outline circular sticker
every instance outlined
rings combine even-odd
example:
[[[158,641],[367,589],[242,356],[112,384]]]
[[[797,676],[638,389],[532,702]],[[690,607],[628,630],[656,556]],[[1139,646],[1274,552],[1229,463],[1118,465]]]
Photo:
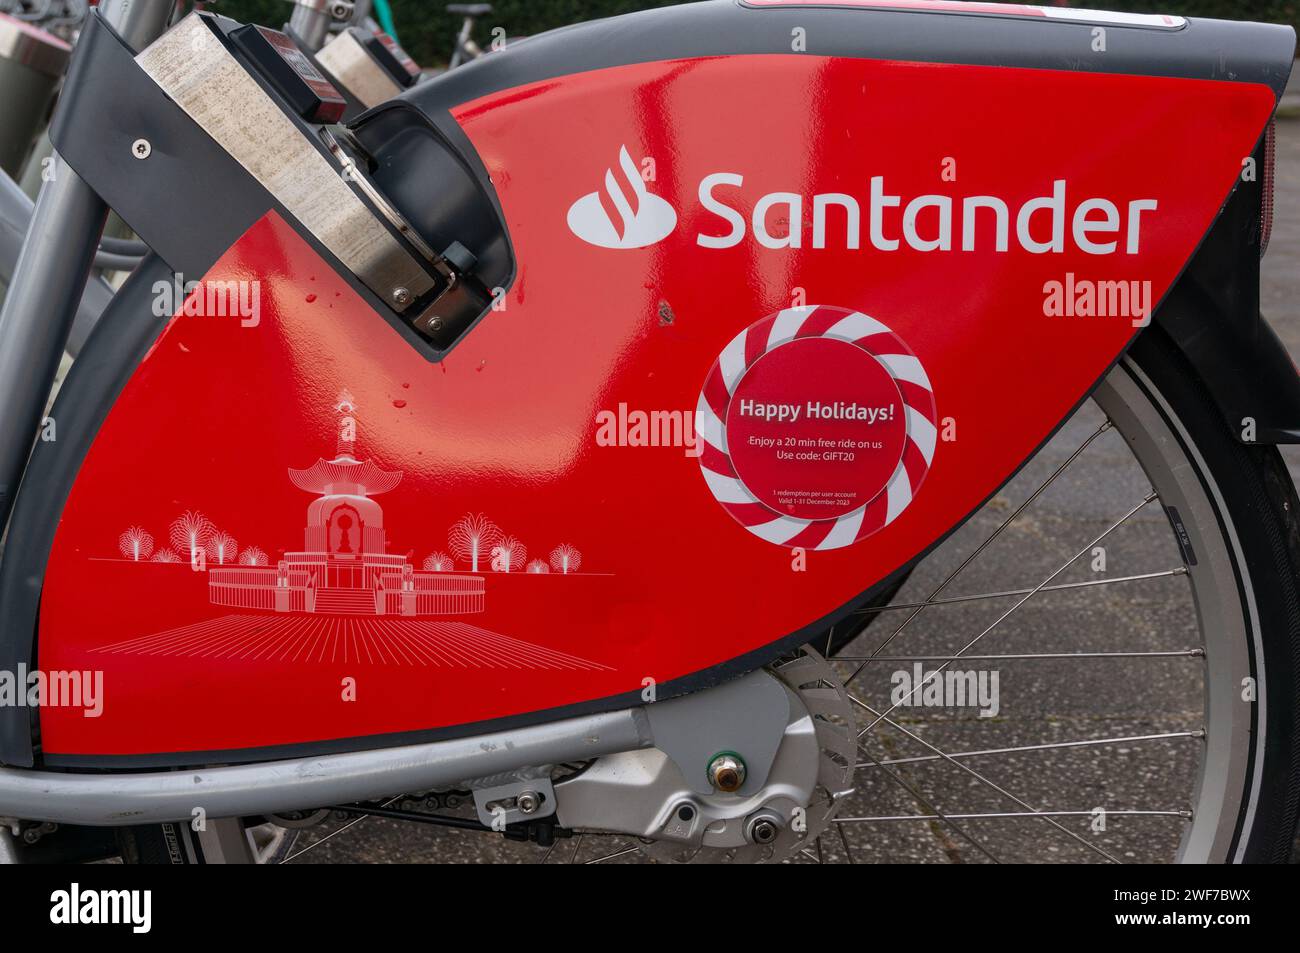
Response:
[[[809,520],[837,518],[866,504],[884,489],[901,459],[906,436],[900,389],[883,365],[868,352],[848,342],[824,337],[795,339],[766,352],[746,370],[731,395],[725,425],[732,465],[740,481],[758,500],[778,513]]]
[[[935,447],[937,418],[931,385],[919,361],[889,328],[867,315],[844,308],[812,305],[786,310],[757,322],[732,340],[708,374],[697,407],[696,429],[701,439],[700,466],[713,496],[746,528],[767,541],[787,546],[826,550],[849,545],[887,526],[908,506],[929,469]]]

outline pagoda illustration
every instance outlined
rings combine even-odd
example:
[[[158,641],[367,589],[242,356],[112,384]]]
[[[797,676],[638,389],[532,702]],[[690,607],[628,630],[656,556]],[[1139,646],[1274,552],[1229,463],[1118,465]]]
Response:
[[[382,508],[374,498],[399,486],[403,472],[383,470],[371,460],[357,458],[354,397],[345,390],[337,397],[338,436],[335,456],[303,469],[288,469],[290,483],[315,497],[308,505],[302,552],[287,552],[276,567],[209,567],[209,599],[212,604],[278,612],[362,616],[425,616],[483,612],[485,584],[482,576],[444,572],[419,572],[403,556],[388,553]]]

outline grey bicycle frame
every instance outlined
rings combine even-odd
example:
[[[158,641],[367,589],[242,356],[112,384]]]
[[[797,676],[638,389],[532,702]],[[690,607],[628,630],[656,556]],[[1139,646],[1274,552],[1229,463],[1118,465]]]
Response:
[[[348,11],[345,5],[343,11],[336,11],[334,0],[292,0],[294,6],[288,26],[298,40],[314,52],[319,51],[329,38],[332,25],[337,21],[361,25],[369,15],[370,2],[353,2],[350,20],[345,20],[343,14]]]
[[[25,238],[31,223],[34,205],[19,185],[0,171],[0,283],[7,285],[12,281]],[[77,308],[77,312],[65,348],[68,354],[74,357],[78,355],[87,337],[113,297],[114,289],[104,278],[95,276],[88,281]]]
[[[457,36],[453,52],[448,68],[453,69],[465,62],[477,58],[482,52],[473,38],[473,31],[476,21],[476,16],[466,15]]]
[[[294,34],[304,43],[314,50],[319,50],[328,36],[331,19],[328,0],[294,0],[294,6],[289,25]]]
[[[0,316],[0,404],[8,411],[0,422],[0,526],[6,525],[82,297],[109,210],[101,198],[56,154],[52,177],[42,187]],[[172,11],[172,0],[104,0],[100,14],[134,49],[141,49],[164,32]]]
[[[179,771],[106,774],[81,774],[0,767],[0,816],[93,826],[118,826],[190,819],[195,809],[201,807],[209,819],[310,809],[446,787],[474,778],[504,774],[530,766],[580,761],[651,746],[655,742],[650,722],[643,709],[626,709],[501,732],[422,744],[252,764]]]

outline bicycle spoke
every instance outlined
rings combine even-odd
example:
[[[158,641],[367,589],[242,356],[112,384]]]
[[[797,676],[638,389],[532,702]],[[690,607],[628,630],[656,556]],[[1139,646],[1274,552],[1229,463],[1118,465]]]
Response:
[[[1038,811],[1022,799],[1017,797],[965,764],[952,758],[937,747],[884,715],[880,715],[862,701],[849,694],[851,701],[877,717],[877,722],[884,720],[892,727],[934,752],[939,756],[1026,810],[1038,814]],[[1052,818],[1044,816],[1043,820],[1082,845],[1116,864],[1121,863],[1103,849],[1090,843]],[[865,748],[859,743],[859,748],[865,752]]]
[[[1041,750],[1064,749],[1177,738],[1202,738],[1206,735],[1203,729],[1189,731],[1064,742],[949,753],[948,758],[969,758]],[[938,755],[928,755],[880,761],[875,761],[875,766],[884,766],[930,762],[943,759]],[[857,763],[856,768],[864,768],[874,766],[866,763]]]
[[[870,759],[876,767],[880,767],[884,773],[907,791],[922,808],[933,811],[936,818],[944,823],[965,840],[982,853],[993,863],[1000,864],[999,860],[960,826],[953,821],[951,815],[944,814],[913,785],[909,784],[899,773],[891,770],[867,751],[860,743],[857,747]],[[840,828],[841,838],[845,838],[842,827]]]
[[[988,537],[926,597],[925,603],[929,603],[945,590],[950,583],[996,541],[1009,526],[1034,503],[1099,436],[1113,426],[1108,418],[1061,465]],[[878,654],[894,640],[926,607],[923,603],[911,613],[877,649],[873,654]],[[860,666],[844,683],[847,688],[862,670]]]
[[[1052,580],[1121,526],[1130,518],[1157,497],[1153,490],[1143,500],[1133,507],[1122,517],[1053,572],[1037,587],[1022,597],[1004,613],[957,652],[954,658],[959,658],[1014,613]],[[950,665],[951,661],[943,663],[929,673],[901,699],[890,706],[884,713],[859,733],[859,739],[870,732],[883,718],[905,703],[931,680]],[[866,666],[864,662],[857,671],[859,672]]]
[[[849,865],[854,865],[857,863],[854,856],[846,834],[843,827],[837,825],[835,829],[839,835],[847,857]]]
[[[1016,589],[982,593],[975,593],[916,603],[891,604],[876,608],[867,608],[855,610],[855,614],[870,614],[900,611],[1004,598],[1025,594],[1033,590],[1027,589]],[[1169,570],[1054,585],[1042,588],[1039,592],[1045,593],[1080,589],[1188,575],[1189,571],[1185,566]]]
[[[281,864],[287,863],[341,834],[371,817],[373,815],[363,814],[336,830],[280,861]],[[389,807],[402,797],[397,796],[384,803],[382,807]]]
[[[1206,652],[1201,647],[1181,650],[1166,651],[1118,652],[1038,653],[979,655],[957,655],[935,656],[915,655],[864,657],[835,657],[834,662],[867,662],[950,661],[965,660],[990,661],[995,660],[1051,660],[1141,658],[1202,658]]]
[[[588,865],[602,863],[619,857],[638,852],[639,848],[633,845],[615,851],[597,858],[583,862]]]

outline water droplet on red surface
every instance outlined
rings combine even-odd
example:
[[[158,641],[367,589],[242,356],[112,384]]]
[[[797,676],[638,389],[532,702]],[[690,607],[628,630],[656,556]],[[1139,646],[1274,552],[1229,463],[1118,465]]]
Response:
[[[399,399],[393,401],[394,408],[400,409],[404,408],[408,403],[404,400]]]
[[[316,294],[313,293],[306,296],[306,302],[311,303],[315,302],[317,298]]]

